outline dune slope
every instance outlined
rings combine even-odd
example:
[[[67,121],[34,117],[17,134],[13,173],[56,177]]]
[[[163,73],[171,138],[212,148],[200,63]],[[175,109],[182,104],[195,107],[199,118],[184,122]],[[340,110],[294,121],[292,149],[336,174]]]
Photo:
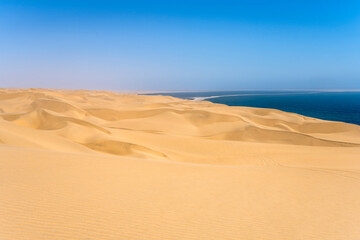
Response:
[[[0,89],[0,239],[195,239],[360,239],[360,126],[338,122],[330,122],[272,109],[233,107],[202,101],[193,101],[164,96],[150,96],[119,94],[105,91],[26,89]]]

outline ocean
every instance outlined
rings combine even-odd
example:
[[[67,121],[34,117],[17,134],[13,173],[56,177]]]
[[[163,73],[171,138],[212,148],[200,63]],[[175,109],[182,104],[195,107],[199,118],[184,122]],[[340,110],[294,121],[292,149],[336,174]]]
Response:
[[[360,125],[360,91],[214,91],[210,92],[184,92],[162,93],[153,93],[150,95],[168,95],[181,98],[197,100],[204,100],[224,104],[231,106],[242,106],[264,108],[272,108],[300,114],[306,116],[327,120],[345,122]]]

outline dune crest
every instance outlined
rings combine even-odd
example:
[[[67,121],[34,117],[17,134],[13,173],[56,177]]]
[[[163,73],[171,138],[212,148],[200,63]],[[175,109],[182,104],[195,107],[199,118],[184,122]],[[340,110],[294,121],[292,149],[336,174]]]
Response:
[[[345,123],[320,120],[278,110],[242,107],[234,107],[202,101],[185,100],[167,96],[130,95],[103,91],[33,89],[0,89],[0,239],[210,239],[360,239],[360,233],[360,150],[360,126]]]

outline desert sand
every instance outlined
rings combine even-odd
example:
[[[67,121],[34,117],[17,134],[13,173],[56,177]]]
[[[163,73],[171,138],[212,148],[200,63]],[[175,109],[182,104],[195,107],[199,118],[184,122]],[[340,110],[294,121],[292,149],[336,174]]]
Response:
[[[338,122],[325,121],[272,109],[234,107],[202,101],[194,101],[165,96],[128,95],[102,91],[27,89],[0,89],[0,240],[43,240],[147,239],[175,239],[198,240],[210,239],[275,240],[360,240],[360,126]]]

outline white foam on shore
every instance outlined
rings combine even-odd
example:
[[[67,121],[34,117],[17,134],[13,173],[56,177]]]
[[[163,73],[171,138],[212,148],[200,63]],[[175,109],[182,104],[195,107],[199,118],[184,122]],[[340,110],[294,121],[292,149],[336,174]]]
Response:
[[[208,99],[223,97],[241,96],[248,96],[265,95],[274,95],[272,94],[235,94],[233,95],[220,95],[216,96],[200,97],[191,97],[192,100],[197,101],[202,101]],[[280,94],[275,94],[278,95]]]
[[[223,97],[241,96],[256,95],[262,95],[260,94],[238,94],[234,95],[222,95],[216,96],[200,97],[192,97],[192,100],[199,101],[205,100],[208,99]]]
[[[192,100],[197,101],[201,101],[209,99],[224,97],[241,96],[257,96],[261,95],[265,96],[278,95],[288,95],[299,94],[297,93],[269,93],[265,94],[261,93],[256,93],[252,94],[242,94],[224,95],[209,96],[205,97],[191,97]],[[306,94],[312,94],[317,92],[310,92]]]

